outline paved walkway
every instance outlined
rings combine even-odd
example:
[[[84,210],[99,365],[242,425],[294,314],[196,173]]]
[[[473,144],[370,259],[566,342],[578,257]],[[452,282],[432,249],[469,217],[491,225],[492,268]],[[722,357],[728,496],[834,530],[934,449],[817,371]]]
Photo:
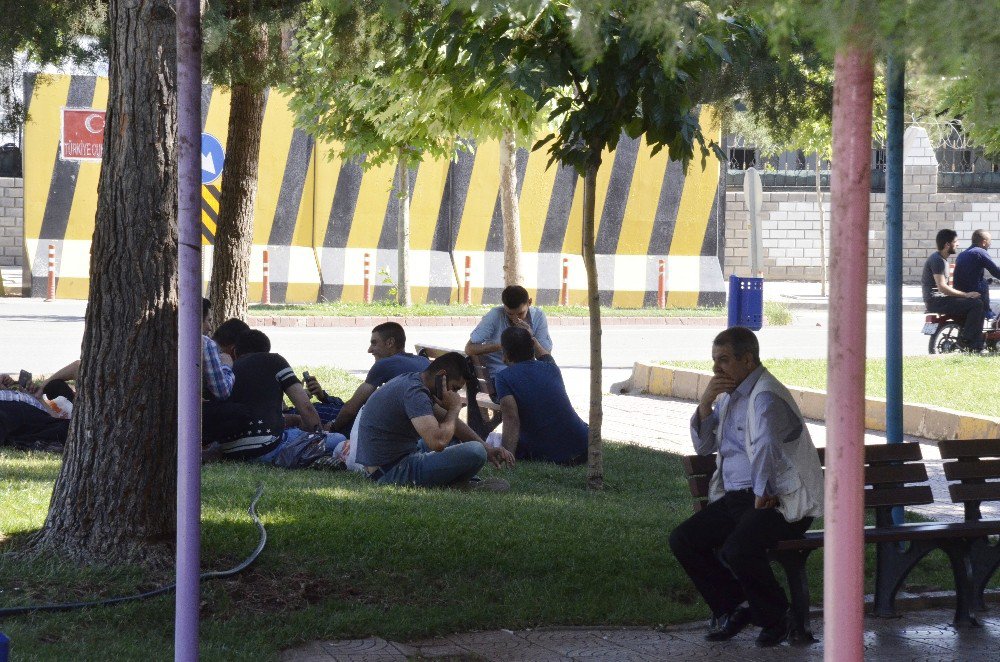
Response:
[[[704,622],[657,629],[643,628],[546,628],[518,631],[505,630],[451,635],[435,639],[400,643],[376,638],[313,643],[285,653],[281,659],[286,662],[325,662],[386,661],[415,659],[486,660],[501,662],[594,659],[625,661],[650,661],[708,659],[736,659],[742,662],[767,662],[785,660],[823,660],[823,641],[804,647],[781,646],[765,650],[754,647],[755,629],[750,628],[730,642],[712,644],[703,640]],[[973,660],[986,662],[1000,659],[1000,616],[984,617],[982,628],[956,629],[951,626],[952,612],[945,608],[906,613],[899,619],[865,618],[865,660],[890,661],[944,661]],[[813,619],[814,635],[822,638],[822,621]]]

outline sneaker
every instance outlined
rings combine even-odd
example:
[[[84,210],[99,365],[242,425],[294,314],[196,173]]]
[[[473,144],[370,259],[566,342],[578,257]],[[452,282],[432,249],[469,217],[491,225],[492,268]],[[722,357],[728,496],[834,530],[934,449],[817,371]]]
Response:
[[[786,612],[777,623],[762,628],[756,640],[757,647],[766,648],[775,647],[783,642],[788,638],[791,628],[791,622],[788,614]]]
[[[504,492],[508,491],[510,488],[509,482],[504,479],[493,477],[481,478],[477,476],[469,480],[464,489],[471,491]]]

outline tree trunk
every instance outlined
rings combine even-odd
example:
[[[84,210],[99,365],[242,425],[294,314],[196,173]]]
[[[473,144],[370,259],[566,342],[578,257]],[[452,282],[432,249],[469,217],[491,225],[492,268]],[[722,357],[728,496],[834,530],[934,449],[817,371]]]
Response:
[[[109,4],[109,91],[104,157],[98,190],[98,204],[90,265],[90,295],[86,313],[78,394],[63,465],[55,485],[46,522],[34,541],[34,551],[48,551],[77,563],[130,563],[158,566],[171,564],[175,526],[177,366],[177,292],[176,29],[172,4],[164,0],[141,3],[112,0]]]
[[[522,250],[519,211],[519,203],[517,195],[516,145],[513,131],[506,128],[500,141],[500,196],[503,224],[504,252],[504,276],[505,286],[522,285],[524,280],[521,265],[521,254]]]
[[[409,283],[409,274],[410,208],[410,192],[408,168],[402,156],[398,161],[396,176],[398,189],[396,193],[398,197],[397,216],[397,244],[398,262],[397,301],[400,305],[408,307],[412,305],[412,301]]]
[[[601,326],[599,287],[595,250],[595,217],[596,179],[599,163],[588,167],[584,179],[582,255],[587,274],[589,319],[590,323],[590,401],[587,485],[590,490],[603,490],[602,399],[602,372],[603,366],[601,346],[602,331]]]
[[[821,296],[827,296],[827,266],[826,233],[825,216],[823,206],[824,198],[821,187],[820,163],[821,159],[820,154],[816,152],[815,178],[816,194],[819,212],[820,262],[821,260]]]
[[[248,308],[248,284],[251,279],[250,262],[253,237],[254,211],[258,180],[258,168],[262,127],[266,102],[266,90],[244,83],[232,85],[226,158],[223,168],[223,178],[209,295],[212,305],[213,326],[233,317],[245,319]],[[256,42],[249,47],[255,61],[262,62],[267,53],[267,29],[263,25],[254,27]]]

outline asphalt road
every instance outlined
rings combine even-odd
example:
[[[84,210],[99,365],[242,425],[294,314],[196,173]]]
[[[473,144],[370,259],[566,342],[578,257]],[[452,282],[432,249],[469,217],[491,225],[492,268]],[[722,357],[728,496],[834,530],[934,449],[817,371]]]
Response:
[[[50,373],[78,357],[83,333],[85,302],[6,298],[0,300],[0,336],[3,348],[0,352],[0,372],[16,372],[23,367],[36,374]],[[632,326],[607,326],[603,328],[604,391],[613,383],[628,378],[634,361],[709,359],[711,339],[722,329],[718,326],[655,327],[638,325]],[[369,328],[273,328],[266,329],[275,351],[285,356],[293,365],[316,364],[337,366],[356,374],[364,374],[372,362],[367,352]],[[764,361],[768,358],[825,358],[827,350],[827,312],[813,310],[795,310],[793,325],[763,328],[759,333]],[[562,368],[570,394],[578,407],[587,399],[589,355],[589,328],[585,326],[551,326],[550,330],[555,344],[553,353]],[[472,327],[411,327],[408,331],[408,346],[418,343],[463,347]],[[923,314],[907,312],[904,316],[903,346],[905,355],[927,354],[927,337],[921,334]],[[867,350],[870,357],[885,356],[885,317],[883,312],[870,312],[867,317]]]

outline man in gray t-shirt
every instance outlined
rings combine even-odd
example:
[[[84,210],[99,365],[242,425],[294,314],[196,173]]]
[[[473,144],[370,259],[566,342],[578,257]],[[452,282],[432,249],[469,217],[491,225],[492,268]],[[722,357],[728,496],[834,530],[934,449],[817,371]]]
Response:
[[[547,352],[551,352],[553,344],[548,331],[547,320],[543,311],[539,308],[531,306],[532,301],[524,287],[517,285],[512,285],[505,288],[501,295],[502,305],[492,309],[485,315],[471,334],[464,352],[470,356],[483,355],[492,377],[506,368],[501,351],[500,338],[503,331],[513,326],[517,326],[527,329]]]
[[[448,485],[463,486],[470,485],[480,469],[489,461],[498,468],[504,464],[513,466],[514,457],[504,448],[487,448],[480,438],[457,417],[463,405],[458,392],[470,377],[466,359],[456,351],[440,356],[423,372],[403,374],[389,381],[373,393],[367,402],[358,432],[357,463],[364,465],[369,478],[381,484],[424,486]],[[488,485],[493,489],[506,489],[506,481],[494,481]]]
[[[922,292],[926,308],[930,312],[952,316],[959,320],[964,318],[963,327],[959,337],[960,347],[979,353],[984,349],[983,327],[984,313],[982,300],[978,291],[963,292],[948,284],[947,273],[947,258],[956,252],[957,233],[950,229],[941,229],[936,236],[937,250],[929,256],[925,263],[921,277]]]

